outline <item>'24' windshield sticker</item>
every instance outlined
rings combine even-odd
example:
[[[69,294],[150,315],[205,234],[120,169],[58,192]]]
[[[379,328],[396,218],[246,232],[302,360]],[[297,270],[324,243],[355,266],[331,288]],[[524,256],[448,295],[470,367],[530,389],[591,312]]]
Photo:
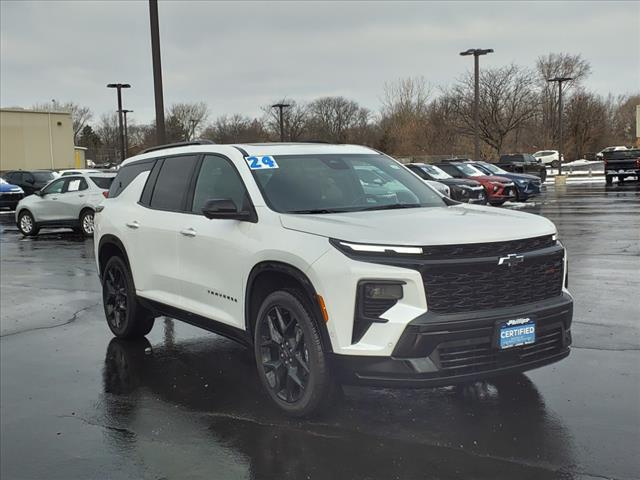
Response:
[[[269,169],[275,169],[279,168],[275,160],[272,156],[251,156],[245,158],[248,164],[250,169],[254,170]]]

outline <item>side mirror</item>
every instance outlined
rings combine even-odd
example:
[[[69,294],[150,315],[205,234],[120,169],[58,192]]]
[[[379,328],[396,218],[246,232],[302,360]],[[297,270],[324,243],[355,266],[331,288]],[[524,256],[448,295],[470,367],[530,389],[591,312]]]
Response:
[[[255,212],[246,210],[239,211],[233,200],[228,198],[221,199],[208,199],[202,209],[202,212],[207,219],[229,219],[252,222],[256,222],[257,218]]]
[[[44,195],[42,191],[43,190],[38,190],[33,193],[36,195],[42,197]]]
[[[26,183],[30,184],[34,184],[35,182],[35,180],[33,178],[27,177],[25,180]]]

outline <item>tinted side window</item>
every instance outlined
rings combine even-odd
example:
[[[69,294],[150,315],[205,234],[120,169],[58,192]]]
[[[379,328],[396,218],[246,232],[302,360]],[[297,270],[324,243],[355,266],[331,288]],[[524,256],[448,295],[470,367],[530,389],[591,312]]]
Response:
[[[461,178],[462,174],[457,170],[457,168],[451,165],[445,164],[441,164],[443,165],[439,165],[440,168],[455,178]]]
[[[193,156],[185,156],[165,158],[153,190],[150,206],[156,209],[176,211],[184,211],[184,204],[185,196],[188,190],[193,170],[199,157]]]
[[[155,160],[143,161],[145,162],[136,163],[122,167],[113,181],[109,190],[109,198],[113,198],[118,196],[139,174],[151,170]]]
[[[114,179],[113,177],[93,177],[92,175],[91,179],[94,184],[101,189],[105,190],[109,189]]]
[[[50,184],[43,190],[43,194],[48,194],[61,193],[63,189],[66,179],[62,178],[56,181],[55,181]]]
[[[226,159],[215,156],[205,156],[196,182],[193,201],[191,211],[194,213],[201,213],[206,201],[210,199],[232,199],[238,209],[243,209],[245,205],[246,191],[243,182],[233,166]]]
[[[421,178],[425,179],[429,179],[429,177],[427,173],[423,171],[420,167],[414,166],[408,166],[409,169],[413,172],[420,176]]]

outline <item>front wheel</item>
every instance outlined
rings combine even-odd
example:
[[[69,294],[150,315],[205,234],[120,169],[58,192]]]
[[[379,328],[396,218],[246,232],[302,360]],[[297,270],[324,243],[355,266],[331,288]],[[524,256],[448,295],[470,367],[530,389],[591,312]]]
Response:
[[[608,174],[605,178],[606,185],[612,185],[613,183],[613,177],[609,175]]]
[[[289,415],[298,417],[307,416],[318,413],[329,405],[336,390],[336,386],[330,374],[328,362],[323,351],[320,333],[312,311],[303,294],[296,290],[281,290],[270,294],[263,302],[258,313],[254,335],[254,346],[258,372],[261,381],[269,396],[275,404]]]
[[[134,283],[128,268],[123,259],[118,256],[112,256],[106,264],[102,281],[103,285],[103,303],[105,314],[109,328],[116,337],[129,339],[143,337],[151,331],[154,323],[154,318],[150,312],[140,305],[136,297]]]
[[[560,161],[558,160],[554,160],[551,162],[551,166],[554,168],[558,168],[560,164]]]
[[[18,227],[21,233],[25,236],[34,236],[38,234],[39,228],[37,225],[33,216],[29,211],[25,210],[26,211],[21,212],[18,219]]]

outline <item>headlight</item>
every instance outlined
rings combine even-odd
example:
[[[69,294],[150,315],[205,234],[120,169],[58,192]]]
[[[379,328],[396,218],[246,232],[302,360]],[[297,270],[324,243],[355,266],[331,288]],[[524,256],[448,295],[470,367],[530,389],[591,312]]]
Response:
[[[523,186],[527,184],[529,182],[526,180],[519,179],[515,181],[517,182],[515,183],[519,183],[518,184]]]

